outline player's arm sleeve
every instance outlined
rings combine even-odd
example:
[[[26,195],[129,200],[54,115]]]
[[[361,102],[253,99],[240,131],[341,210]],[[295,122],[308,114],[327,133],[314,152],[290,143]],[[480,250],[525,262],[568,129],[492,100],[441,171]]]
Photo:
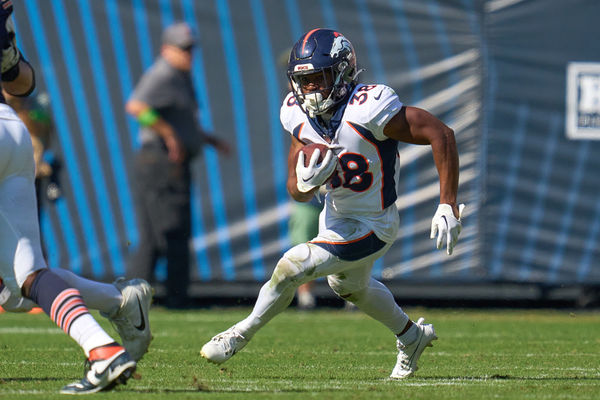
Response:
[[[369,106],[369,119],[366,125],[367,129],[379,140],[387,140],[388,138],[383,132],[385,127],[392,117],[399,112],[403,105],[393,89],[384,85],[380,85],[371,91],[373,94],[370,99]]]

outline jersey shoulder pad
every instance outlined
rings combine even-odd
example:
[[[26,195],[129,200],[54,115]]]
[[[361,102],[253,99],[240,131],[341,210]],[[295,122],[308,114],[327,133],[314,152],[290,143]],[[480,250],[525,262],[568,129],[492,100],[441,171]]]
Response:
[[[393,89],[385,85],[380,84],[368,85],[361,84],[356,87],[349,102],[349,112],[346,118],[350,119],[367,127],[379,140],[384,140],[383,129],[389,120],[400,110],[403,105]]]
[[[355,111],[361,120],[360,122],[367,123],[380,114],[384,110],[390,107],[399,109],[398,105],[402,105],[395,92],[392,88],[382,84],[359,84],[352,95],[349,103]]]
[[[290,92],[285,98],[281,107],[280,112],[280,119],[281,123],[285,130],[291,133],[297,124],[298,125],[304,118],[304,114],[298,105],[294,96],[293,93]]]

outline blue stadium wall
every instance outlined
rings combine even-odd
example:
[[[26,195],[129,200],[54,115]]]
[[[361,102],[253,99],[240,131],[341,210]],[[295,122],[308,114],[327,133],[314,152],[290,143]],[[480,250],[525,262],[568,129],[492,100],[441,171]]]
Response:
[[[600,218],[598,141],[572,140],[565,135],[566,71],[569,61],[600,62],[598,16],[600,5],[597,1],[439,0],[25,0],[14,3],[20,46],[37,70],[38,92],[48,92],[56,130],[52,151],[64,162],[60,175],[64,196],[57,201],[42,203],[41,227],[50,266],[66,268],[103,281],[123,274],[139,237],[133,190],[132,160],[137,147],[137,123],[124,113],[124,104],[138,79],[159,53],[161,29],[177,20],[185,20],[197,30],[200,44],[194,51],[193,73],[203,128],[234,144],[233,156],[223,157],[208,147],[193,164],[193,281],[211,283],[266,281],[281,253],[290,247],[286,228],[291,203],[285,189],[285,165],[289,138],[279,125],[279,108],[287,87],[282,59],[301,34],[314,27],[329,27],[343,32],[355,45],[364,82],[391,85],[404,103],[424,107],[455,129],[461,160],[460,201],[467,203],[463,234],[453,257],[435,250],[429,235],[430,220],[437,206],[438,182],[429,147],[400,145],[399,200],[401,228],[397,242],[374,269],[374,275],[390,282],[455,283],[498,282],[559,283],[600,282],[597,266]]]

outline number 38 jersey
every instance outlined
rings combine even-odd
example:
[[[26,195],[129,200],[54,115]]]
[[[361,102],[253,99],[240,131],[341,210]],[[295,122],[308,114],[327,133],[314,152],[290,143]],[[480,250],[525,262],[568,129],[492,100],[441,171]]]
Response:
[[[314,119],[309,118],[297,104],[293,94],[288,94],[282,106],[280,116],[283,128],[304,143],[320,143],[330,145],[337,156],[338,162],[334,175],[327,185],[327,205],[335,210],[337,214],[346,215],[380,213],[395,202],[396,198],[395,170],[397,162],[397,141],[384,136],[383,130],[387,123],[401,108],[402,104],[393,90],[385,85],[368,85],[358,84],[348,98],[347,102],[341,106],[331,120],[334,129],[328,133],[324,132]]]

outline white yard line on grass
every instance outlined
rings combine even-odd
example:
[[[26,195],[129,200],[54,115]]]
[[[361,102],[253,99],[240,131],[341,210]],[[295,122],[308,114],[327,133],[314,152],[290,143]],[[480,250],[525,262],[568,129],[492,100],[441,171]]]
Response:
[[[55,328],[35,328],[13,327],[0,327],[0,334],[65,334],[62,330],[57,327]]]

